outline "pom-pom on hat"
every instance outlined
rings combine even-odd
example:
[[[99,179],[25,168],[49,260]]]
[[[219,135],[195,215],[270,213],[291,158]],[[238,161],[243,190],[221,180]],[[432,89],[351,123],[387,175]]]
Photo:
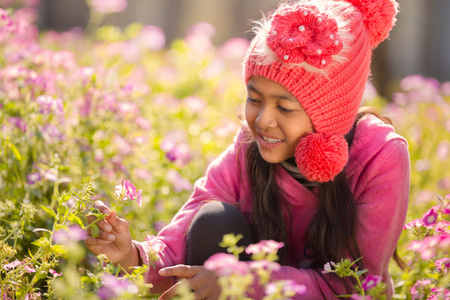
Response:
[[[395,17],[398,11],[398,4],[393,0],[299,0],[295,2],[282,3],[269,17],[259,22],[255,29],[255,36],[247,52],[244,64],[244,76],[246,85],[252,75],[262,76],[280,84],[296,97],[310,118],[315,131],[302,138],[296,148],[295,155],[297,165],[301,173],[310,181],[326,182],[331,180],[342,171],[348,161],[348,145],[344,136],[351,129],[360,104],[369,74],[372,51],[380,42],[386,39],[396,20]]]

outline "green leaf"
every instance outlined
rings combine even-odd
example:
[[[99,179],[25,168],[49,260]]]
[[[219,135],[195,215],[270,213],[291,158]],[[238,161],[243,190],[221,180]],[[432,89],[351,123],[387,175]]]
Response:
[[[73,222],[81,226],[82,227],[84,227],[84,225],[81,219],[75,215],[73,214],[71,214],[68,219]]]
[[[51,207],[45,207],[47,206],[40,205],[41,208],[52,216],[56,219],[56,214],[53,209],[49,208]]]
[[[31,243],[34,245],[41,247],[48,246],[50,243],[47,237],[41,237],[41,238]]]
[[[95,224],[91,226],[91,236],[95,238],[95,237],[99,236],[99,229],[97,225]]]
[[[9,142],[7,143],[9,148],[10,148],[14,155],[17,159],[17,160],[21,161],[22,159],[22,157],[19,151],[15,145]]]
[[[359,277],[363,274],[368,271],[368,269],[364,269],[364,270],[357,271],[356,275]]]
[[[67,248],[66,250],[65,246],[61,245],[53,245],[52,244],[51,249],[54,253],[57,253],[63,255],[67,253]]]

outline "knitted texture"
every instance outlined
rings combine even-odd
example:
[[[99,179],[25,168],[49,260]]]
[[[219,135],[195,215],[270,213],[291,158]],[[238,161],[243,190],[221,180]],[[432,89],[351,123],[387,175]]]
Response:
[[[343,137],[351,128],[359,107],[370,71],[372,49],[386,37],[394,24],[398,5],[394,0],[350,0],[346,1],[326,0],[301,0],[290,4],[282,3],[268,19],[263,20],[255,30],[256,34],[248,50],[244,64],[244,76],[246,84],[253,75],[265,77],[282,85],[297,98],[311,120],[316,134],[327,133],[325,140],[323,135],[301,141],[296,150],[296,161],[304,176],[311,181],[325,182],[333,179],[346,165],[348,154],[348,147]],[[321,155],[312,155],[315,148]],[[329,138],[330,134],[338,138]],[[307,145],[314,142],[314,146]]]

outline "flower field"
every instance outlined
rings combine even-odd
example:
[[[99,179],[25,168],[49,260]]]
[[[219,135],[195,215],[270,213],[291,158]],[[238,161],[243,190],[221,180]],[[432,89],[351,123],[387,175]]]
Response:
[[[37,1],[1,0],[0,13],[0,240],[0,291],[3,299],[117,299],[148,297],[142,274],[148,266],[136,269],[131,275],[115,277],[121,270],[109,263],[104,256],[95,257],[85,249],[83,242],[88,227],[95,233],[96,225],[86,222],[89,215],[103,216],[90,207],[97,198],[114,207],[118,214],[128,220],[133,238],[137,240],[151,239],[173,216],[190,195],[195,180],[202,176],[208,164],[230,144],[241,122],[239,118],[246,93],[241,78],[242,59],[249,42],[243,39],[232,39],[222,45],[212,45],[213,26],[201,23],[189,29],[185,37],[167,44],[163,31],[157,26],[131,24],[123,30],[112,26],[96,27],[104,14],[124,9],[125,1],[110,1],[110,6],[101,6],[101,1],[93,1],[91,22],[85,32],[75,29],[63,33],[39,32],[35,25]],[[450,299],[450,82],[443,83],[418,75],[411,75],[401,80],[392,99],[382,99],[368,83],[364,104],[374,106],[393,121],[396,130],[408,139],[412,166],[410,204],[407,223],[397,249],[408,267],[403,271],[391,263],[397,299]],[[208,263],[212,269],[220,269],[220,260],[237,267],[222,276],[232,298],[234,285],[237,291],[245,290],[244,282],[252,282],[233,257],[221,257]],[[302,288],[289,282],[267,282],[266,299],[280,299],[303,293]],[[353,299],[383,299],[377,279],[367,277]],[[266,268],[254,264],[257,270],[276,268],[272,251],[258,250],[254,259],[266,263]],[[344,263],[326,266],[326,272],[339,272],[349,266]],[[235,251],[232,238],[226,245]],[[159,251],[157,245],[148,251]]]

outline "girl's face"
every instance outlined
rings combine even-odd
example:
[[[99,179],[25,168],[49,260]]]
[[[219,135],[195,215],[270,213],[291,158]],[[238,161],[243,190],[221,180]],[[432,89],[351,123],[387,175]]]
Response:
[[[281,85],[266,78],[261,76],[252,76],[249,81],[247,87],[248,96],[245,107],[245,117],[257,143],[262,158],[269,163],[279,163],[294,156],[295,149],[302,137],[307,133],[313,132],[313,126],[311,120],[295,97]]]

